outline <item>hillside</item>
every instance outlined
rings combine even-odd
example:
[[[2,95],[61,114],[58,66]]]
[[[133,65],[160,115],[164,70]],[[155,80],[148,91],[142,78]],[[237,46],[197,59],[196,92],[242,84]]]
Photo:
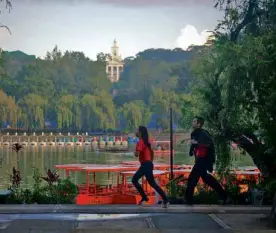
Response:
[[[189,72],[189,62],[195,54],[194,50],[186,51],[179,49],[170,50],[164,49],[150,49],[140,52],[133,58],[126,58],[124,70],[118,83],[113,84],[107,79],[105,71],[105,61],[101,59],[93,61],[86,57],[83,52],[68,52],[62,53],[56,46],[52,52],[48,52],[45,60],[38,59],[21,51],[4,52],[2,68],[4,72],[1,76],[1,88],[8,103],[2,103],[10,113],[1,122],[9,121],[14,124],[15,113],[9,106],[15,105],[21,110],[19,115],[20,125],[27,125],[32,128],[42,127],[44,120],[55,123],[60,128],[100,129],[105,128],[122,128],[130,130],[135,128],[137,124],[147,124],[154,121],[156,127],[168,128],[167,114],[169,103],[176,106],[182,101],[183,95],[189,91],[188,84],[192,78]],[[175,121],[178,122],[181,115],[181,109],[175,108]],[[10,95],[14,99],[9,99]]]

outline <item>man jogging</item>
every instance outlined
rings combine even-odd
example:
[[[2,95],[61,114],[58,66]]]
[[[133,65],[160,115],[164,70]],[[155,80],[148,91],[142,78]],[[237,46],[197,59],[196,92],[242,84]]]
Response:
[[[190,156],[195,156],[195,164],[188,178],[187,188],[185,196],[186,198],[186,204],[193,204],[193,198],[194,190],[201,176],[204,183],[208,184],[212,188],[218,193],[224,204],[228,201],[230,201],[225,191],[219,183],[212,175],[207,172],[213,172],[213,165],[215,161],[215,149],[213,141],[208,131],[203,129],[202,128],[204,124],[204,119],[201,117],[195,117],[192,123],[193,131],[191,134],[191,139]]]

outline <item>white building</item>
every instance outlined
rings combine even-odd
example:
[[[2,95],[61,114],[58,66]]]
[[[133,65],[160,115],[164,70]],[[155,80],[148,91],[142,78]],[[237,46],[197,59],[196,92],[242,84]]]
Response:
[[[122,58],[120,54],[119,56],[119,48],[115,39],[111,48],[111,53],[107,61],[106,70],[107,75],[108,73],[108,78],[109,78],[111,82],[118,82],[120,79],[120,75],[123,70],[124,63]]]

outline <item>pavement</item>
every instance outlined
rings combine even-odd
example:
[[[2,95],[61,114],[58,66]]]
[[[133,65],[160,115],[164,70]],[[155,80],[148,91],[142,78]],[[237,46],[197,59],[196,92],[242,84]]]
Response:
[[[186,206],[172,206],[165,212],[159,207],[117,206],[90,206],[86,207],[70,206],[60,206],[58,208],[36,205],[37,212],[35,214],[33,205],[12,206],[8,205],[0,205],[0,232],[11,233],[88,233],[92,232],[107,233],[190,233],[205,232],[210,233],[239,233],[268,233],[276,231],[268,227],[267,222],[262,220],[268,215],[268,208],[264,208],[244,207],[244,212],[241,207],[236,207],[210,206],[207,212],[208,206],[196,206],[192,207]],[[98,211],[103,208],[107,212],[108,208],[112,212],[118,213],[94,213],[93,209]],[[77,213],[74,209],[85,209],[86,213]],[[160,211],[151,212],[146,209],[159,209]],[[137,210],[144,209],[144,212],[136,213]],[[194,209],[194,212],[189,212],[188,209]],[[10,207],[13,213],[8,213]],[[56,212],[49,212],[50,209]],[[26,213],[28,209],[31,213]],[[61,212],[62,209],[67,212]],[[132,211],[132,213],[124,213]],[[71,209],[71,214],[68,210]],[[87,212],[90,208],[90,213]],[[45,211],[43,212],[40,207]],[[18,212],[15,213],[17,208]]]
[[[42,205],[32,204],[30,205],[0,205],[0,214],[18,214],[59,213],[78,213],[85,214],[83,213],[104,214],[122,214],[145,213],[209,213],[262,213],[269,213],[272,208],[269,206],[246,206],[224,205],[226,206],[218,205],[195,205],[191,206],[187,205],[172,205],[167,209],[161,208],[161,205],[145,205],[141,206],[133,205]]]

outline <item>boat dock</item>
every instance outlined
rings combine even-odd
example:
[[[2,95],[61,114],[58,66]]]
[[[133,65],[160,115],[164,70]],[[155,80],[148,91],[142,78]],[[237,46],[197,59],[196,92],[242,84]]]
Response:
[[[128,145],[132,143],[133,139],[126,136],[96,136],[85,134],[80,134],[72,135],[69,133],[66,135],[60,133],[55,135],[53,133],[47,134],[42,133],[38,136],[35,132],[31,135],[27,135],[25,132],[22,136],[15,133],[14,135],[7,134],[5,135],[0,135],[0,146],[7,147],[11,146],[16,143],[20,143],[24,146],[91,146],[97,148],[103,149],[118,148],[124,149],[128,148]]]

